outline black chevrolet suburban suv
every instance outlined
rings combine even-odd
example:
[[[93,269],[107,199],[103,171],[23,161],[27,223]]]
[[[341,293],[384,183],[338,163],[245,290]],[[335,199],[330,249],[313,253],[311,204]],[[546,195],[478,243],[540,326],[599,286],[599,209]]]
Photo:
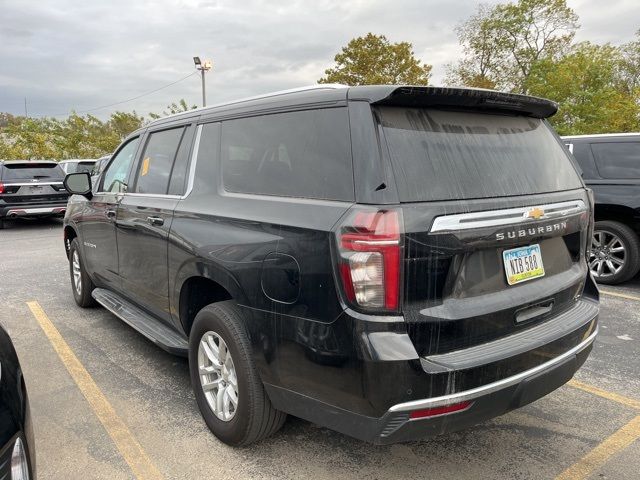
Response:
[[[608,284],[618,284],[633,278],[640,270],[640,133],[571,136],[561,137],[579,164],[585,184],[593,190],[595,198],[595,225],[592,243],[589,253],[589,263],[592,274],[599,283]]]
[[[56,161],[0,161],[0,229],[4,229],[5,221],[18,218],[54,216],[60,216],[64,215],[69,194],[63,186],[64,172]]]
[[[246,445],[279,430],[287,413],[373,443],[383,444],[426,437],[462,428],[534,401],[567,382],[587,358],[598,330],[598,293],[584,259],[592,227],[592,199],[562,142],[545,121],[558,107],[548,100],[484,90],[395,86],[342,87],[324,85],[213,106],[160,119],[131,134],[117,150],[95,184],[86,173],[68,175],[64,182],[72,194],[65,218],[64,237],[74,298],[82,308],[98,302],[168,352],[188,356],[193,388],[205,422],[217,437],[230,445]]]

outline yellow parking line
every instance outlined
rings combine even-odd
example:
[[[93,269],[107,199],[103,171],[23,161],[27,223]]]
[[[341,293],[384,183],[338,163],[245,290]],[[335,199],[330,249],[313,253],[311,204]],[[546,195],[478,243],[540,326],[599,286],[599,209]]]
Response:
[[[631,300],[640,301],[640,297],[636,296],[618,293],[607,290],[602,290],[601,288],[600,293],[602,294],[610,296],[618,297]]]
[[[631,408],[640,410],[640,400],[633,399],[616,393],[607,391],[591,385],[575,380],[570,380],[567,385],[593,394],[624,405]]]
[[[615,432],[582,458],[576,463],[557,476],[555,480],[577,480],[584,479],[591,475],[596,469],[602,466],[613,456],[619,453],[640,438],[640,416],[636,416],[631,421]]]
[[[139,443],[126,425],[117,414],[105,396],[56,328],[36,301],[31,301],[26,303],[60,358],[89,404],[138,480],[162,480],[163,476],[151,461]]]

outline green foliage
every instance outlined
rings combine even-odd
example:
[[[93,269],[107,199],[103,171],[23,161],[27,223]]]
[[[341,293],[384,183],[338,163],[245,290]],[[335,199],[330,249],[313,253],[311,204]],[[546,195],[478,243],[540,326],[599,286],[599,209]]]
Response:
[[[321,83],[339,83],[351,85],[397,84],[427,85],[430,77],[432,66],[420,62],[414,55],[412,44],[407,42],[391,43],[385,36],[369,33],[365,36],[352,39],[335,57],[335,67],[325,70],[325,76],[317,81]]]
[[[32,118],[0,113],[0,159],[53,159],[57,160],[77,158],[96,158],[113,152],[127,135],[146,124],[145,118],[134,111],[130,113],[115,111],[105,122],[92,115],[81,116],[75,113],[63,120],[51,118]],[[196,106],[189,107],[183,98],[179,102],[170,104],[167,108],[169,112],[163,112],[164,115],[186,111]],[[153,120],[162,116],[152,113],[148,116]]]
[[[640,130],[640,110],[638,106],[638,96],[633,94],[633,88],[626,82],[621,83],[619,73],[624,61],[622,50],[610,45],[593,45],[587,41],[574,46],[570,53],[558,60],[546,59],[536,62],[527,81],[527,89],[531,94],[552,99],[560,104],[559,113],[550,120],[560,134],[612,133]]]
[[[463,51],[463,59],[448,66],[447,83],[476,87],[481,87],[534,95],[549,98],[559,103],[559,113],[550,120],[560,134],[578,134],[640,131],[640,30],[635,40],[618,47],[610,45],[595,45],[588,42],[572,45],[573,38],[578,26],[578,17],[566,4],[566,0],[517,0],[493,6],[481,5],[473,16],[457,28],[457,32]]]
[[[458,37],[463,46],[464,58],[457,63],[448,66],[447,83],[481,87],[491,87],[521,93],[527,93],[527,79],[535,63],[540,60],[560,58],[569,48],[578,27],[577,16],[566,4],[566,0],[518,0],[517,3],[498,4],[492,7],[481,5],[474,16],[457,28]]]

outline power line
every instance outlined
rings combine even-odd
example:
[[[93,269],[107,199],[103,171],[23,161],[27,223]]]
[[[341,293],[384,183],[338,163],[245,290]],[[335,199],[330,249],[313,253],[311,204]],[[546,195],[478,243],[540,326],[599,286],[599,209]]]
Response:
[[[190,74],[175,81],[153,90],[144,93],[128,99],[106,105],[91,108],[85,110],[75,111],[75,113],[82,114],[119,105],[130,102],[154,93],[169,87],[185,80],[189,78],[198,73],[198,71],[195,71]],[[48,116],[53,117],[59,116],[68,115],[68,113],[59,113],[61,114],[45,115],[43,114],[35,116],[39,117],[44,117]]]

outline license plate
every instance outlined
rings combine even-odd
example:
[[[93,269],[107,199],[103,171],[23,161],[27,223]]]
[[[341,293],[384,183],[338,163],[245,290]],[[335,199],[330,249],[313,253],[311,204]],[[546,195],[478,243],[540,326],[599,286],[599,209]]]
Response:
[[[26,188],[26,192],[24,193],[31,194],[39,194],[43,192],[43,187],[41,186],[27,186]]]
[[[503,259],[505,272],[508,284],[512,285],[544,276],[545,272],[542,260],[540,246],[537,244],[503,251]]]

